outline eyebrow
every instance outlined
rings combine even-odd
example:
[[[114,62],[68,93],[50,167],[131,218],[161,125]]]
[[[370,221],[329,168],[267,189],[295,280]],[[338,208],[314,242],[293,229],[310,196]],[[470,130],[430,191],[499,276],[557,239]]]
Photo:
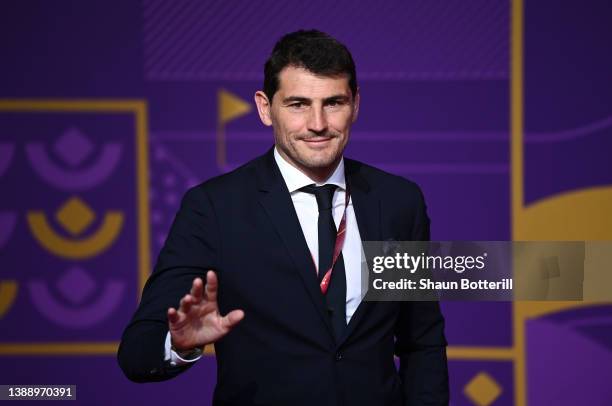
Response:
[[[307,103],[312,101],[312,99],[306,97],[298,96],[291,96],[287,97],[282,100],[283,104],[291,103],[292,102],[298,102]],[[346,102],[350,100],[350,99],[351,98],[344,94],[338,94],[326,98],[323,100],[324,102],[335,101],[344,101]]]

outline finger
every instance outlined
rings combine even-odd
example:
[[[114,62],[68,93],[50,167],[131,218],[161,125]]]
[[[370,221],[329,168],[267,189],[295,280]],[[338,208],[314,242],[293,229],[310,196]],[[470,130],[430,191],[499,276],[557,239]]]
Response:
[[[173,308],[169,308],[167,312],[168,321],[172,324],[178,322],[179,318],[177,311]]]
[[[168,328],[171,330],[176,330],[182,328],[185,323],[185,320],[187,320],[187,315],[184,314],[186,313],[176,311],[175,315],[171,316],[169,315],[168,324]],[[170,321],[170,316],[173,319],[171,320]]]
[[[199,303],[203,298],[204,285],[202,279],[200,278],[195,278],[192,284],[192,287],[190,293],[194,300],[194,303]]]
[[[231,329],[232,328],[241,321],[244,317],[244,311],[240,310],[234,310],[227,314],[226,316],[222,317],[221,322],[222,326],[225,328]]]
[[[191,295],[187,294],[181,299],[180,304],[180,311],[186,313],[190,312],[191,307],[193,304],[193,298]]]
[[[206,294],[206,298],[208,301],[215,302],[217,301],[217,291],[218,283],[216,275],[213,271],[208,271],[206,276],[207,282],[205,288]]]

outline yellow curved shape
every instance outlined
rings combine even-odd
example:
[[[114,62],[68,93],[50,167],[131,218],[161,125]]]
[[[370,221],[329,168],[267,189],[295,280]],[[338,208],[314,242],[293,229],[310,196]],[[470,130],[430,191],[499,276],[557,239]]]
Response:
[[[83,259],[95,256],[106,249],[115,241],[121,230],[123,223],[123,213],[111,211],[107,213],[100,228],[94,234],[87,238],[82,240],[69,240],[56,234],[49,225],[43,212],[36,211],[28,213],[27,218],[29,226],[35,238],[42,246],[55,255],[65,258],[72,259]]]
[[[18,285],[16,281],[10,280],[6,281],[0,282],[0,318],[2,318],[8,311],[11,307],[16,297],[18,289]]]
[[[612,240],[612,186],[583,189],[565,193],[544,199],[520,210],[515,221],[515,239],[522,240],[566,241],[577,240]]]
[[[607,241],[612,240],[612,187],[607,186],[584,189],[565,193],[547,198],[521,209],[514,221],[516,240],[547,241]],[[586,300],[581,302],[572,301],[534,302],[519,303],[521,317],[526,318],[538,317],[571,308],[593,305],[593,301]],[[589,274],[588,262],[585,262],[585,276]],[[599,276],[606,276],[599,272]]]

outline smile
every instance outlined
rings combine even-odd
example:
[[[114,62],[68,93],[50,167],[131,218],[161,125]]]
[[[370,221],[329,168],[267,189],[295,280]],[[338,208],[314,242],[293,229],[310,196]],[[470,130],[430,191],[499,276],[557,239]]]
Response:
[[[313,137],[315,138],[303,139],[304,143],[305,142],[316,145],[317,144],[321,144],[332,140],[332,137]]]

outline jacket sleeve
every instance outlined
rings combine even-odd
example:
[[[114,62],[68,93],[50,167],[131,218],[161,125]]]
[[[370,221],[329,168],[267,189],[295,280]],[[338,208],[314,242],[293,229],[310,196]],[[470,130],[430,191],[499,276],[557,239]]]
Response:
[[[437,301],[406,301],[400,303],[400,313],[395,331],[396,338],[395,347],[395,354],[400,358],[400,368],[399,372],[402,383],[405,406],[437,406],[448,405],[449,401],[448,367],[447,368],[446,347],[447,343],[444,334],[444,320]],[[418,189],[418,198],[413,225],[412,236],[412,241],[430,241],[430,221],[427,215],[425,202],[422,193]]]
[[[154,270],[145,285],[140,303],[133,317],[123,333],[117,356],[120,367],[129,379],[136,382],[146,382],[167,380],[188,369],[193,364],[173,366],[164,361],[164,343],[168,331],[167,312],[168,307],[177,307],[181,298],[189,292],[193,279],[201,276],[205,282],[205,273],[210,269],[216,270],[218,250],[219,230],[211,201],[201,185],[190,189],[184,196],[165,243],[158,257]]]

